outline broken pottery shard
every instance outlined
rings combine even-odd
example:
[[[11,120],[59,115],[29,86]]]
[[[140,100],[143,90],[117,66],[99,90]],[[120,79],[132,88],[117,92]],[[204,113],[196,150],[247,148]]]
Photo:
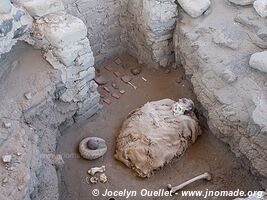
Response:
[[[106,153],[107,149],[107,147],[106,143],[103,139],[96,137],[89,137],[82,140],[79,145],[79,151],[82,157],[89,160],[93,160],[98,158],[102,156]],[[89,140],[93,140],[97,142],[99,145],[97,149],[93,150],[88,148],[88,142]]]
[[[97,84],[100,85],[104,85],[108,82],[106,78],[103,76],[99,76],[94,79]]]
[[[104,86],[103,88],[106,92],[110,93],[110,91],[108,87]]]
[[[130,70],[133,75],[137,75],[141,73],[142,69],[139,67],[135,68],[133,68]]]
[[[120,94],[119,94],[115,92],[113,94],[112,92],[112,97],[117,98],[115,99],[119,99],[121,97]]]
[[[107,99],[103,99],[103,102],[109,105],[112,103],[111,100]]]
[[[186,0],[178,0],[178,2],[185,12],[191,16],[191,17],[196,18],[200,16],[208,9],[211,4],[210,0],[196,0],[192,1]]]
[[[193,112],[189,112],[183,115],[175,116],[172,110],[172,106],[177,102],[169,99],[163,99],[163,100],[146,103],[143,107],[137,109],[130,113],[122,125],[116,142],[116,147],[115,158],[119,160],[132,169],[141,177],[150,177],[154,171],[159,169],[169,162],[175,157],[181,156],[192,143],[194,143],[197,137],[201,132],[197,118]]]
[[[120,77],[121,73],[120,75],[120,72],[116,71],[117,72],[113,72],[116,77]]]
[[[117,58],[114,62],[118,65],[122,64],[122,60],[121,62],[120,58]]]
[[[107,71],[112,72],[113,69],[111,65],[108,65],[104,67]]]
[[[127,75],[125,75],[121,77],[121,80],[126,83],[130,82],[132,79],[132,77]]]

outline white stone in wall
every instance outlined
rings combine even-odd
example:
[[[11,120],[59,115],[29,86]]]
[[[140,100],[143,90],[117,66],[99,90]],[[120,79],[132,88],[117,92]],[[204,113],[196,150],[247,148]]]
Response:
[[[264,18],[267,17],[267,0],[256,0],[253,5],[255,9],[260,16]]]
[[[184,9],[186,13],[188,13],[191,17],[196,18],[200,16],[208,9],[211,4],[210,0],[178,0],[178,2],[183,9]]]
[[[241,6],[247,5],[254,4],[252,3],[256,0],[229,0],[230,2],[235,4],[238,5],[243,5]]]
[[[267,73],[267,51],[262,51],[264,52],[259,52],[252,55],[249,62],[250,67],[252,67],[253,68],[261,71]]]
[[[36,17],[41,17],[51,13],[55,13],[59,11],[63,11],[64,10],[64,6],[62,1],[60,0],[23,0],[19,3],[24,7],[25,7],[31,16]]]
[[[12,6],[10,0],[0,0],[0,14],[6,14],[10,13]]]
[[[70,44],[73,43],[77,42],[83,39],[87,36],[87,29],[84,23],[80,19],[68,14],[62,13],[60,14],[51,14],[47,16],[43,19],[49,21],[53,23],[52,24],[48,24],[44,29],[44,33],[45,37],[50,43],[53,46],[57,48],[64,48]]]

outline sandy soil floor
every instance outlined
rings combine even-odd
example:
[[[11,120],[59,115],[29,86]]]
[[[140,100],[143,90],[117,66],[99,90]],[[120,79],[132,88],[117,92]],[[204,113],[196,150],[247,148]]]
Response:
[[[101,87],[99,87],[99,91],[103,97],[108,98],[113,101],[111,105],[103,104],[103,108],[99,113],[83,123],[76,124],[67,130],[63,132],[58,144],[58,153],[62,154],[64,158],[65,164],[61,172],[61,179],[60,186],[61,200],[68,200],[111,199],[113,198],[103,196],[93,197],[92,194],[93,189],[99,189],[101,195],[107,189],[113,191],[124,190],[124,189],[137,191],[137,196],[128,198],[132,199],[203,199],[203,197],[183,197],[179,196],[167,197],[141,197],[139,192],[143,189],[152,190],[166,189],[167,184],[177,185],[188,179],[207,171],[212,172],[212,181],[208,182],[200,181],[185,188],[185,190],[234,190],[238,189],[243,190],[260,190],[261,188],[256,179],[246,170],[241,166],[240,162],[231,152],[228,146],[224,144],[217,139],[207,130],[203,128],[203,135],[199,137],[197,141],[186,153],[183,157],[176,159],[170,164],[166,166],[149,179],[141,179],[135,176],[132,171],[116,160],[114,158],[115,144],[116,136],[122,122],[130,111],[142,105],[148,101],[170,98],[176,100],[182,97],[187,97],[196,100],[188,82],[183,78],[183,73],[181,69],[173,70],[169,73],[161,70],[157,71],[151,68],[143,67],[142,73],[134,78],[135,79],[131,82],[139,88],[135,90],[130,86],[124,83],[112,73],[103,68],[106,64],[111,64],[114,71],[119,71],[122,75],[126,74],[130,74],[130,68],[138,66],[137,62],[132,58],[124,55],[121,59],[123,63],[128,65],[127,69],[123,69],[120,65],[110,62],[97,68],[98,74],[104,75],[109,81],[106,85],[110,90],[120,92],[111,87],[111,82],[116,81],[120,88],[127,92],[118,100],[114,98]],[[106,140],[108,147],[108,151],[104,157],[93,161],[88,161],[79,157],[78,150],[78,145],[82,138],[89,136],[97,136]],[[106,165],[106,174],[109,181],[105,184],[99,183],[94,185],[86,183],[87,171],[92,167],[101,166]],[[230,197],[210,197],[209,199],[234,199]],[[116,197],[113,199],[126,199],[126,197]],[[143,81],[141,77],[145,77],[147,82]]]

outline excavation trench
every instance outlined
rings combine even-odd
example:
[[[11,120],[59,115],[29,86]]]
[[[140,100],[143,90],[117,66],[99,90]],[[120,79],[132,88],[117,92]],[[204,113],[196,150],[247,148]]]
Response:
[[[114,158],[115,146],[115,141],[122,122],[127,116],[129,112],[149,101],[157,100],[167,98],[177,100],[182,97],[190,98],[196,102],[196,97],[193,92],[191,84],[187,81],[183,70],[181,67],[168,73],[164,70],[156,70],[143,65],[141,74],[135,77],[132,82],[139,89],[135,90],[130,86],[124,83],[112,73],[106,70],[104,66],[111,65],[115,71],[119,71],[123,75],[131,75],[130,69],[139,65],[136,59],[128,55],[119,56],[123,63],[129,66],[125,69],[114,63],[115,58],[96,68],[99,73],[97,75],[104,75],[109,81],[106,86],[110,88],[111,92],[118,91],[112,88],[111,83],[116,82],[120,88],[126,91],[119,100],[113,98],[100,86],[98,90],[103,98],[109,98],[113,102],[109,105],[103,103],[103,108],[98,114],[83,122],[75,124],[61,133],[62,135],[58,140],[58,145],[57,152],[63,156],[65,163],[60,174],[60,199],[68,200],[77,199],[85,200],[92,197],[92,190],[96,188],[100,190],[100,194],[104,194],[105,190],[114,191],[132,190],[137,191],[137,199],[148,199],[148,197],[142,197],[139,192],[143,189],[151,190],[166,189],[167,183],[178,184],[190,178],[207,171],[212,172],[212,181],[208,182],[199,182],[190,186],[185,189],[192,190],[234,190],[238,189],[243,190],[259,190],[262,188],[256,178],[246,169],[242,165],[240,160],[236,158],[227,145],[218,140],[205,126],[205,120],[202,120],[203,135],[199,137],[196,143],[180,158],[175,160],[155,173],[150,179],[143,179],[136,177],[134,173]],[[94,136],[100,137],[106,140],[108,147],[108,153],[103,157],[93,161],[89,161],[79,157],[78,146],[82,138]],[[92,167],[101,166],[106,165],[106,174],[108,178],[108,182],[104,184],[99,183],[95,185],[86,182],[86,177],[90,177],[86,171]],[[100,196],[93,199],[108,199],[108,197]],[[149,197],[152,199],[162,199],[162,197]],[[125,199],[125,197],[116,197],[116,199]],[[142,77],[146,78],[147,82],[143,81]],[[178,197],[169,197],[169,199],[175,199]],[[230,199],[228,197],[219,199]],[[201,107],[197,104],[198,109]]]

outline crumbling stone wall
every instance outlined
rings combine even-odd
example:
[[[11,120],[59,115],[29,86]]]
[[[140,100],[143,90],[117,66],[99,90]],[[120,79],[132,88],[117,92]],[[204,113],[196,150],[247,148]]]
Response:
[[[266,186],[267,168],[267,156],[266,113],[267,109],[266,105],[266,75],[263,71],[252,69],[249,65],[249,61],[252,54],[263,51],[267,48],[266,43],[262,33],[266,30],[266,20],[258,15],[252,5],[253,1],[249,2],[250,6],[240,7],[223,0],[213,0],[210,9],[202,16],[196,19],[192,18],[181,10],[181,19],[177,23],[174,39],[177,64],[183,64],[186,73],[191,79],[197,97],[207,111],[206,115],[209,126],[214,134],[229,145],[235,154],[247,161],[247,166],[251,166],[251,170],[263,177],[263,185]],[[244,1],[234,1],[242,3]]]
[[[177,8],[174,0],[150,0],[146,1],[142,0],[124,0],[114,1],[94,0],[86,1],[82,0],[74,1],[73,0],[69,1],[65,0],[65,4],[70,13],[82,19],[88,28],[88,35],[97,64],[105,60],[121,53],[126,52],[132,55],[138,59],[140,63],[152,64],[155,66],[161,66],[165,67],[169,64],[174,61],[174,56],[172,40],[173,32],[175,25],[177,13]]]
[[[57,0],[30,0],[28,1],[18,0],[11,4],[9,0],[1,0],[0,19],[0,54],[8,52],[18,40],[23,40],[42,50],[44,58],[50,63],[52,68],[43,69],[44,72],[49,71],[50,77],[41,77],[46,81],[33,93],[29,92],[22,98],[17,94],[14,98],[7,96],[1,100],[1,105],[3,108],[1,114],[1,121],[4,125],[1,128],[5,134],[1,138],[0,148],[3,153],[13,155],[13,161],[19,158],[20,161],[16,168],[15,172],[9,173],[15,169],[7,165],[0,168],[1,177],[5,177],[4,182],[5,187],[0,195],[0,199],[38,199],[42,200],[47,199],[51,200],[58,199],[58,183],[56,170],[63,162],[61,155],[55,155],[56,151],[56,139],[59,134],[58,128],[63,124],[65,126],[70,124],[75,120],[87,118],[96,113],[99,108],[99,94],[97,91],[97,85],[93,80],[95,75],[94,64],[94,58],[87,35],[87,29],[84,23],[78,18],[66,13],[63,3]],[[19,63],[14,63],[10,66],[16,67]],[[9,70],[3,68],[3,72]]]
[[[122,24],[127,34],[126,40],[124,45],[127,47],[127,52],[137,58],[140,63],[152,64],[155,66],[161,66],[165,67],[171,64],[174,60],[173,43],[172,44],[173,31],[175,27],[177,14],[178,14],[176,5],[174,0],[129,0],[126,12],[122,14]]]
[[[88,31],[88,36],[94,55],[97,64],[102,62],[114,56],[121,54],[124,50],[122,44],[122,40],[123,34],[121,25],[120,20],[120,16],[122,12],[126,9],[127,4],[127,0],[120,0],[116,1],[112,0],[80,0],[76,1],[72,0],[64,0],[64,3],[68,12],[78,17],[83,20],[87,27]]]

